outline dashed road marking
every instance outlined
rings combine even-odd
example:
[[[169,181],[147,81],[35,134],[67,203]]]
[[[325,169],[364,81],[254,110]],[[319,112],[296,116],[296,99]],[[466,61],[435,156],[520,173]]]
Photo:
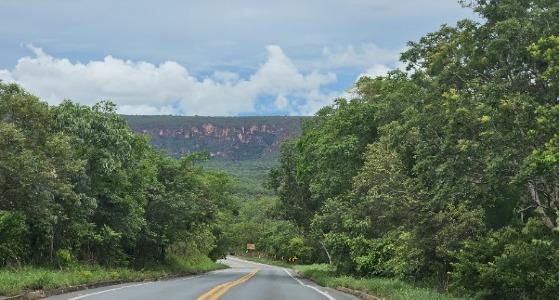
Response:
[[[235,286],[243,283],[247,281],[253,277],[260,269],[254,269],[253,271],[235,280],[226,282],[215,287],[203,294],[196,298],[196,300],[217,300],[226,293],[230,289]]]

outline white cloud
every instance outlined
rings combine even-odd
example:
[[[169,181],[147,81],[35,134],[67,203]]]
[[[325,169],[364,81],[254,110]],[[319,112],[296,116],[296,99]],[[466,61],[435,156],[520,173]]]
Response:
[[[213,78],[217,81],[225,83],[230,82],[234,82],[238,80],[239,78],[239,74],[233,72],[223,71],[215,71],[213,75]]]
[[[7,82],[14,82],[14,79],[12,77],[10,72],[6,70],[1,70],[0,68],[0,80]]]
[[[392,65],[398,61],[400,51],[383,49],[372,43],[368,43],[359,46],[357,48],[351,45],[348,46],[344,49],[338,49],[338,51],[334,51],[328,47],[323,47],[323,56],[325,56],[331,65],[341,67],[368,67],[380,65]]]
[[[286,109],[289,104],[289,100],[287,98],[280,94],[281,95],[278,95],[274,103],[274,104],[278,109],[282,110]]]
[[[365,76],[367,76],[373,78],[386,75],[388,72],[392,70],[392,69],[387,67],[384,65],[376,65],[368,69],[363,73],[358,76],[358,78]]]
[[[390,71],[396,68],[401,68],[401,62],[399,62],[400,53],[404,50],[391,50],[382,48],[373,43],[366,43],[356,47],[352,45],[347,46],[344,48],[337,48],[333,50],[329,47],[323,47],[322,54],[330,67],[347,68],[352,68],[358,72],[362,72],[355,78],[358,79],[363,76],[376,77],[385,75]]]
[[[176,115],[176,110],[172,107],[168,106],[162,107],[157,107],[146,105],[141,104],[139,105],[121,105],[119,108],[119,112],[123,114],[132,115]]]
[[[311,115],[323,107],[332,103],[334,99],[341,97],[345,97],[349,95],[345,91],[341,92],[333,92],[326,94],[321,93],[315,90],[309,93],[307,100],[304,104],[298,107],[298,109],[302,115]]]
[[[238,73],[226,72],[216,72],[209,78],[199,79],[194,76],[183,66],[177,62],[167,61],[157,65],[148,62],[124,60],[109,55],[101,60],[84,63],[71,61],[65,58],[56,58],[46,53],[40,48],[30,47],[35,56],[20,58],[13,70],[0,70],[0,78],[11,81],[15,81],[51,104],[56,104],[65,99],[71,99],[77,102],[90,105],[100,100],[111,100],[118,104],[121,112],[133,114],[175,114],[228,115],[255,112],[256,103],[260,97],[268,95],[277,97],[274,105],[292,114],[312,114],[320,107],[329,103],[332,99],[321,93],[321,87],[336,81],[336,74],[314,71],[306,73],[301,72],[285,54],[279,46],[272,45],[266,47],[268,58],[250,77],[243,79]],[[306,100],[301,103],[290,105],[291,97]]]
[[[28,54],[19,44],[34,43],[43,47],[56,57],[68,55],[85,63],[92,59],[98,60],[101,53],[112,53],[115,57],[152,62],[160,62],[170,59],[186,66],[191,74],[213,74],[215,69],[240,70],[250,70],[262,60],[262,46],[269,44],[277,44],[287,51],[300,70],[311,71],[315,69],[327,70],[331,66],[322,67],[328,60],[320,54],[325,45],[332,54],[339,55],[347,51],[349,56],[332,57],[333,61],[346,64],[353,60],[348,57],[374,51],[374,46],[359,46],[363,43],[374,42],[385,49],[398,49],[410,40],[416,40],[427,32],[438,30],[441,23],[454,24],[456,20],[472,15],[471,9],[461,9],[457,0],[306,0],[261,1],[257,0],[229,1],[225,0],[205,1],[164,0],[152,1],[120,0],[76,1],[72,0],[44,0],[40,1],[0,1],[0,34],[1,38],[0,57],[0,68],[12,68],[17,59]],[[382,61],[371,61],[371,55],[364,65],[350,75],[355,76],[375,64],[387,64]],[[304,60],[315,60],[322,64],[317,67],[306,68]],[[354,45],[353,50],[346,48],[345,45]],[[98,16],[104,16],[101,23]]]

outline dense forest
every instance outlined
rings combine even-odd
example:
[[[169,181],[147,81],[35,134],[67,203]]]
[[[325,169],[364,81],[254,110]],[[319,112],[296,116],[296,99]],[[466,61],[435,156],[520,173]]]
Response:
[[[308,262],[331,261],[339,273],[357,276],[398,278],[487,299],[556,299],[559,291],[559,3],[555,0],[535,0],[493,1],[479,0],[469,4],[479,16],[479,20],[463,20],[452,26],[445,26],[410,44],[400,59],[407,67],[405,72],[396,70],[378,78],[361,77],[353,88],[353,99],[336,99],[335,104],[323,108],[303,126],[303,136],[282,145],[280,165],[271,172],[271,185],[280,196],[273,213],[278,220],[289,220],[297,229],[300,236],[291,242],[304,242],[293,254]]]
[[[221,213],[230,209],[229,180],[225,174],[204,171],[198,162],[205,158],[200,155],[185,156],[179,159],[172,158],[154,149],[145,136],[133,134],[124,119],[115,113],[115,106],[106,101],[89,108],[66,100],[58,106],[49,106],[16,85],[0,84],[0,266],[16,266],[29,264],[65,266],[79,261],[110,266],[140,266],[166,262],[170,255],[199,255],[221,256],[211,250],[216,249],[215,223]]]

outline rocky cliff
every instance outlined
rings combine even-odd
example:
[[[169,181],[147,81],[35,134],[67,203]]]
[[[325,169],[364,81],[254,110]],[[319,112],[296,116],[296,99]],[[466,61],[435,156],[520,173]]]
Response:
[[[124,116],[132,129],[136,132],[150,135],[154,145],[165,150],[171,155],[178,156],[188,153],[203,151],[209,152],[212,157],[231,160],[255,159],[259,158],[274,157],[278,150],[281,142],[300,133],[302,117],[269,116],[265,117],[210,117],[188,116]]]

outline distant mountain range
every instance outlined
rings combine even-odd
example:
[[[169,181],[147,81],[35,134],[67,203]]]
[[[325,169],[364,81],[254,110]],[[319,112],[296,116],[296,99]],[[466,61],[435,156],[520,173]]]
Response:
[[[249,117],[212,117],[190,116],[134,116],[126,115],[125,118],[133,131],[150,135],[153,144],[174,156],[195,152],[208,151],[213,158],[228,160],[244,160],[266,158],[272,158],[276,156],[281,142],[289,138],[300,134],[302,120],[308,117],[267,116]]]

